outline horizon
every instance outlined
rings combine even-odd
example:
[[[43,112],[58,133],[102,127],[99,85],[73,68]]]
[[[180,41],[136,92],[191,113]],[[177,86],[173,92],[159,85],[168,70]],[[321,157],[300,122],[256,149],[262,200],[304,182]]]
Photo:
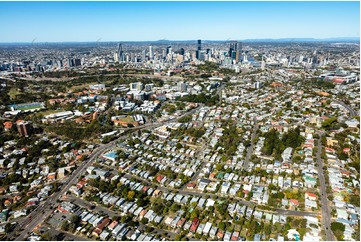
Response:
[[[291,38],[293,37],[285,38],[266,38],[244,39],[213,39],[215,40],[209,39],[201,39],[203,43],[207,41],[212,42],[228,42],[232,41],[245,42],[257,42],[261,41],[268,42],[280,42],[284,41],[291,42],[289,41],[298,42],[329,42],[336,41],[351,42],[355,42],[360,41],[360,37],[339,37],[319,38],[305,37]],[[158,40],[118,40],[96,41],[87,40],[81,41],[45,41],[41,42],[36,41],[32,42],[33,41],[21,42],[0,42],[0,44],[35,44],[33,45],[40,44],[45,44],[50,43],[48,44],[67,43],[117,43],[121,42],[123,43],[132,42],[136,43],[145,42],[158,42],[160,43],[169,41],[172,42],[187,42],[196,41],[199,39],[186,39],[182,40],[174,39],[162,39]]]
[[[360,2],[349,2],[0,2],[0,20],[10,23],[3,26],[1,43],[35,43],[86,42],[130,42],[167,40],[180,41],[199,39],[212,41],[262,39],[292,39],[307,38],[318,39],[341,38],[359,38]]]

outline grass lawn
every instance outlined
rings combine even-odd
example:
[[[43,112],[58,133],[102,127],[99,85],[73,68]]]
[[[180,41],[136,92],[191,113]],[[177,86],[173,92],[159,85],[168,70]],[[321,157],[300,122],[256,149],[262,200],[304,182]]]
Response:
[[[243,225],[241,232],[240,230],[240,235],[244,237],[246,237],[247,231],[245,227]]]
[[[91,83],[87,83],[79,85],[75,85],[70,88],[72,92],[83,91],[85,89],[89,89],[90,84],[91,85],[98,84],[97,82],[93,82]]]
[[[17,110],[23,110],[23,111],[35,109],[42,108],[42,105],[38,105],[34,106],[29,106],[21,107],[17,107]]]
[[[50,114],[59,113],[57,112],[62,112],[66,111],[62,109],[60,110],[49,110],[41,112],[38,113],[42,115],[45,116]]]
[[[119,120],[123,122],[127,122],[130,123],[135,121],[133,117],[132,116],[128,116],[124,118],[120,118]]]
[[[16,95],[20,94],[21,92],[18,91],[17,88],[11,88],[9,92],[10,99],[12,100],[16,98]]]
[[[79,85],[75,85],[70,87],[70,90],[74,92],[79,91],[83,91],[85,89],[89,89],[89,86],[92,85],[99,84],[99,82],[89,82],[91,83],[86,83]],[[108,85],[106,84],[111,84],[112,82],[112,80],[107,81],[101,82],[102,83]]]
[[[235,224],[234,227],[235,232],[236,231],[240,231],[242,227],[241,225]]]

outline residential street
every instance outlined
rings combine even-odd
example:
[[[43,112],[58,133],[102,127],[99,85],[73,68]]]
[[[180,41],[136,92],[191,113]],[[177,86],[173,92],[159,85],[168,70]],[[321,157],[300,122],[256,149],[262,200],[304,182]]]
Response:
[[[257,123],[257,121],[255,117],[254,119],[254,125],[251,138],[251,145],[248,147],[247,152],[245,159],[245,161],[243,165],[243,170],[247,170],[249,163],[250,159],[252,155],[255,143],[254,140],[256,136],[257,131],[259,127]]]
[[[323,169],[323,163],[321,157],[322,152],[322,148],[321,137],[320,137],[317,142],[317,165],[318,175],[320,183],[320,189],[322,216],[323,223],[324,229],[326,233],[326,240],[329,241],[333,241],[334,239],[333,233],[331,229],[331,210],[329,204],[329,202],[327,196],[326,187]]]
[[[9,234],[7,238],[11,239],[14,235],[18,234],[20,229],[23,229],[15,240],[25,240],[26,238],[35,227],[43,222],[53,212],[53,208],[58,204],[57,202],[62,196],[66,194],[70,187],[77,182],[79,178],[87,168],[87,167],[91,165],[93,161],[105,151],[112,148],[116,143],[118,139],[125,138],[128,136],[124,135],[113,141],[107,144],[102,145],[94,150],[92,154],[88,158],[85,162],[74,171],[69,178],[69,182],[64,186],[62,186],[61,190],[55,193],[51,196],[43,203],[41,204],[33,211],[27,216],[27,219],[22,222]],[[173,119],[165,122],[159,123],[154,123],[148,126],[138,127],[141,129],[153,127],[160,126],[173,121]],[[187,115],[191,114],[201,107],[201,104],[199,107],[183,114],[181,117]]]
[[[121,216],[121,214],[119,211],[115,211],[108,208],[100,204],[93,209],[94,213],[95,212],[104,214],[111,218],[115,216]],[[87,209],[93,204],[89,202],[72,195],[70,195],[67,200],[72,202],[80,206],[80,207],[87,208]],[[167,233],[173,240],[176,235],[175,233],[167,230],[159,229],[152,226],[148,226],[141,224],[140,223],[138,229],[145,231],[146,227],[149,227],[153,228],[156,233],[163,235]]]

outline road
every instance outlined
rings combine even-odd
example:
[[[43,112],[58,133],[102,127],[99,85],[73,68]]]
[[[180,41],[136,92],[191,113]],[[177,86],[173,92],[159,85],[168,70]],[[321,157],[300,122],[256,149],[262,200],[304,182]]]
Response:
[[[165,79],[177,79],[182,80],[185,78],[178,76],[161,76],[150,74],[140,74],[114,73],[103,74],[99,73],[95,73],[92,75],[85,75],[73,77],[63,77],[59,78],[47,77],[40,77],[36,78],[30,77],[21,77],[17,78],[20,80],[29,81],[49,81],[47,80],[54,81],[70,81],[81,78],[96,77],[102,76],[109,77],[129,77],[143,77]],[[2,76],[2,78],[11,81],[13,81],[13,79]]]
[[[57,202],[62,196],[66,194],[70,187],[77,182],[80,176],[93,161],[101,154],[106,150],[115,145],[116,141],[113,141],[109,143],[98,148],[92,153],[87,161],[83,165],[78,167],[73,173],[70,178],[68,183],[62,187],[60,191],[55,193],[46,200],[43,204],[39,205],[37,209],[36,209],[28,215],[29,219],[25,220],[22,224],[19,224],[19,227],[23,227],[24,229],[16,239],[17,240],[25,240],[27,236],[37,225],[41,223],[49,216],[50,216],[53,211],[52,207],[56,206]]]
[[[189,183],[194,182],[198,177],[201,172],[204,168],[206,164],[207,163],[203,161],[203,159],[202,158],[201,163],[197,170],[193,175],[190,181],[189,182],[184,184],[180,189],[181,190],[185,190],[188,184]],[[201,142],[204,142],[197,152],[196,151],[195,157],[204,157],[204,151],[208,144],[208,139],[204,141]]]
[[[258,128],[258,126],[256,118],[254,118],[254,123],[253,132],[251,136],[251,144],[248,148],[244,164],[243,165],[243,170],[247,170],[252,153],[253,153],[254,145],[255,142],[253,141],[255,140]]]
[[[67,196],[66,201],[72,202],[73,203],[79,206],[88,210],[89,210],[90,207],[94,205],[94,204],[81,198],[77,197],[72,194],[68,195]],[[107,214],[108,217],[112,218],[116,216],[120,216],[119,212],[111,210],[110,209],[103,206],[97,205],[99,206],[96,206],[91,210],[95,213],[100,213]]]
[[[334,238],[333,233],[331,229],[331,212],[328,199],[327,196],[326,187],[323,169],[323,163],[321,157],[322,149],[322,145],[321,140],[322,134],[320,134],[320,138],[318,139],[317,150],[317,166],[319,181],[320,181],[321,203],[322,207],[321,207],[323,223],[324,229],[326,233],[326,240],[329,241],[334,241]]]
[[[88,241],[88,239],[82,236],[75,235],[64,231],[60,231],[52,228],[46,228],[46,230],[45,231],[49,233],[49,234],[53,236],[53,238],[56,238],[56,240],[60,240],[60,239],[64,241]]]
[[[235,196],[231,196],[228,194],[224,194],[218,193],[216,194],[203,192],[195,190],[180,190],[172,188],[158,186],[158,184],[151,182],[150,181],[131,174],[124,174],[124,178],[125,177],[129,179],[133,179],[132,178],[140,181],[144,184],[150,186],[151,186],[163,192],[168,192],[166,193],[172,192],[177,194],[197,196],[206,197],[212,198],[216,200],[220,198],[221,197],[227,198],[231,198],[237,200],[237,202],[241,203],[246,206],[250,206],[254,205],[254,203]],[[280,215],[295,216],[308,216],[315,217],[317,216],[317,212],[313,212],[299,211],[283,209],[277,209],[274,211],[263,211],[266,212]]]
[[[53,211],[53,207],[57,206],[57,201],[67,192],[72,185],[76,184],[78,180],[87,167],[91,165],[94,160],[104,152],[109,149],[116,145],[116,143],[119,139],[123,139],[128,137],[128,135],[123,135],[117,139],[107,144],[104,144],[94,150],[93,152],[84,163],[80,166],[70,175],[68,183],[66,185],[62,186],[61,190],[51,195],[47,200],[43,202],[34,210],[28,215],[26,219],[17,226],[12,233],[9,233],[7,238],[13,238],[16,233],[21,229],[24,229],[20,234],[15,240],[22,241],[26,239],[29,234],[37,225],[42,223],[46,218],[50,216]],[[192,114],[202,107],[200,104],[197,108],[185,113],[179,117],[171,119],[166,121],[155,123],[145,126],[141,126],[136,130],[148,128],[153,128],[164,125],[184,116]],[[131,131],[135,131],[133,128]]]
[[[277,209],[273,212],[279,215],[291,216],[295,216],[304,217],[304,216],[315,217],[317,216],[317,213],[315,212],[298,211],[293,210]]]
[[[349,106],[342,102],[343,101],[336,100],[334,100],[332,101],[340,105],[341,105],[350,112],[350,117],[353,117],[358,115],[358,113]]]
[[[104,206],[100,205],[98,205],[92,210],[98,213],[102,213],[111,218],[117,216],[117,217],[122,216],[121,212],[117,210],[112,210]],[[176,235],[174,232],[167,230],[159,229],[155,227],[148,225],[144,225],[140,223],[138,227],[141,231],[145,231],[147,227],[149,227],[153,228],[155,232],[161,235],[168,234],[173,240]],[[72,202],[80,206],[87,209],[93,204],[80,198],[76,197],[72,195],[69,195],[67,200]]]

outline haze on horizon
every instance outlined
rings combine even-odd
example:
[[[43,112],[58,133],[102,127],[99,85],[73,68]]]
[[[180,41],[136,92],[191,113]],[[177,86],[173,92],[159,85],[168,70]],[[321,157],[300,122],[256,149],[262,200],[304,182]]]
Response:
[[[360,2],[354,2],[0,2],[0,20],[3,24],[0,42],[51,42],[94,42],[98,40],[105,41],[153,41],[162,39],[173,40],[187,40],[204,39],[208,40],[247,39],[309,38],[360,37]]]

